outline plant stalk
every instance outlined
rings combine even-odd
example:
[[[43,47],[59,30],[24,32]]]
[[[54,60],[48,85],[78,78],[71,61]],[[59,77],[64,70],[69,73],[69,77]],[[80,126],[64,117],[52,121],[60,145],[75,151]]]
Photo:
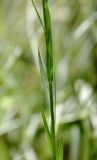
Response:
[[[51,129],[52,143],[52,150],[53,160],[56,160],[56,144],[55,131],[55,123],[54,110],[53,96],[53,83],[51,83],[53,82],[49,83],[49,88],[50,102],[50,107],[51,121]]]

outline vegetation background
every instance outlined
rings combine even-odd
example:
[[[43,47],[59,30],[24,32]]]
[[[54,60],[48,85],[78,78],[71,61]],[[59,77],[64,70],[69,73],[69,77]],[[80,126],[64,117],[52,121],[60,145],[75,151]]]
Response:
[[[38,41],[44,53],[44,37],[36,14],[30,0],[29,1],[23,0],[0,0],[0,160],[50,160],[51,156],[41,117],[41,106],[45,103],[45,109],[48,120],[49,120],[49,115],[48,108],[46,105],[46,98],[42,90],[39,72],[37,54]],[[53,38],[54,48],[54,61],[56,74],[57,94],[57,113],[56,117],[57,121],[57,130],[56,132],[57,138],[64,137],[64,160],[97,160],[97,2],[94,0],[91,1],[87,0],[70,0],[72,1],[64,0],[50,0],[49,2],[52,21]],[[35,2],[42,17],[41,1],[36,0]],[[44,54],[43,55],[44,60],[45,58]]]

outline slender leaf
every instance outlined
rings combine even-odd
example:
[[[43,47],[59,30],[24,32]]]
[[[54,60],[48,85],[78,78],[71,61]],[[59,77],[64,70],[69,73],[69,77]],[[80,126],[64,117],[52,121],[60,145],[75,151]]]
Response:
[[[43,108],[42,111],[42,117],[45,129],[48,139],[49,144],[52,151],[52,147],[51,136],[49,129],[49,128],[45,115]]]
[[[54,114],[55,120],[56,122],[56,83],[55,72],[54,74],[53,78],[54,76],[53,83],[53,100],[54,108],[54,112],[55,116]]]
[[[58,149],[56,154],[57,156],[56,155],[56,160],[63,160],[63,137],[60,141]]]
[[[45,88],[47,92],[48,89],[48,85],[46,75],[45,73],[43,64],[42,59],[40,53],[39,46],[38,49],[38,54],[39,64],[41,77],[42,81],[44,85],[44,90]]]
[[[44,17],[45,31],[46,46],[46,64],[48,79],[48,81],[52,81],[53,79],[53,48],[52,39],[51,26],[51,22],[49,10],[47,1],[46,0],[42,0],[43,4],[43,11]]]
[[[37,15],[40,22],[43,29],[44,31],[44,26],[41,18],[36,6],[34,0],[31,0],[31,1],[33,5]]]

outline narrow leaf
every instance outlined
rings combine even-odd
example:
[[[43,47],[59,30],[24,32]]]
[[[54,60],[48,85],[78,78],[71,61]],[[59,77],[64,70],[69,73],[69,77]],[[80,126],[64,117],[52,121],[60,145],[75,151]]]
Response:
[[[45,129],[48,139],[49,144],[52,151],[52,147],[51,136],[49,129],[49,128],[45,115],[43,108],[42,111],[42,117]]]
[[[56,160],[63,160],[63,139],[61,139],[59,145],[58,149],[56,154],[57,154]]]
[[[37,15],[40,22],[43,29],[44,31],[44,26],[42,20],[38,11],[35,4],[34,0],[31,0],[31,1],[33,5]]]
[[[56,83],[55,72],[54,75],[53,78],[54,76],[53,83],[53,98],[54,110],[55,116],[54,114],[55,120],[56,122]]]
[[[51,22],[49,10],[47,1],[46,0],[42,0],[43,6],[43,12],[44,18],[45,32],[46,46],[46,67],[47,71],[48,81],[50,81],[50,83],[53,79],[53,46],[52,39],[51,26]]]
[[[41,77],[42,81],[44,85],[44,90],[45,88],[47,92],[48,88],[48,87],[46,75],[45,73],[43,64],[42,59],[40,53],[39,46],[38,49],[38,54],[39,64]]]

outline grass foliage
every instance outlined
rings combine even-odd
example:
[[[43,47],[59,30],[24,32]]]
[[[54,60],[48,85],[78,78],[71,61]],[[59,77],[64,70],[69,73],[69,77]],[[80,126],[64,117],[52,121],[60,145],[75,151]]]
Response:
[[[64,0],[27,0],[0,0],[0,160],[69,160],[97,160],[97,6],[96,0],[88,1],[90,0],[70,0],[72,1]],[[39,69],[40,67],[41,81],[40,80]]]
[[[47,105],[50,105],[50,116],[51,122],[50,129],[44,112],[44,108],[43,107],[42,116],[43,120],[45,129],[48,137],[48,139],[52,153],[52,160],[61,160],[63,159],[62,155],[64,154],[62,153],[63,147],[63,143],[60,143],[58,150],[57,152],[56,147],[56,137],[55,133],[56,125],[56,118],[55,120],[56,114],[56,106],[53,104],[56,104],[56,102],[54,102],[56,95],[56,93],[54,89],[55,85],[54,85],[56,80],[55,80],[54,76],[53,59],[53,48],[52,35],[51,22],[49,9],[48,2],[47,0],[42,0],[43,15],[44,19],[44,27],[42,21],[38,12],[35,5],[34,1],[32,0],[32,2],[36,11],[38,17],[40,21],[41,25],[43,28],[44,33],[45,37],[46,51],[46,64],[45,68],[46,68],[44,71],[44,67],[42,62],[41,55],[39,49],[38,50],[38,54],[40,69],[41,76],[45,85],[46,82],[48,85],[47,90],[48,88],[49,96],[49,104]],[[46,74],[45,72],[46,69]]]

